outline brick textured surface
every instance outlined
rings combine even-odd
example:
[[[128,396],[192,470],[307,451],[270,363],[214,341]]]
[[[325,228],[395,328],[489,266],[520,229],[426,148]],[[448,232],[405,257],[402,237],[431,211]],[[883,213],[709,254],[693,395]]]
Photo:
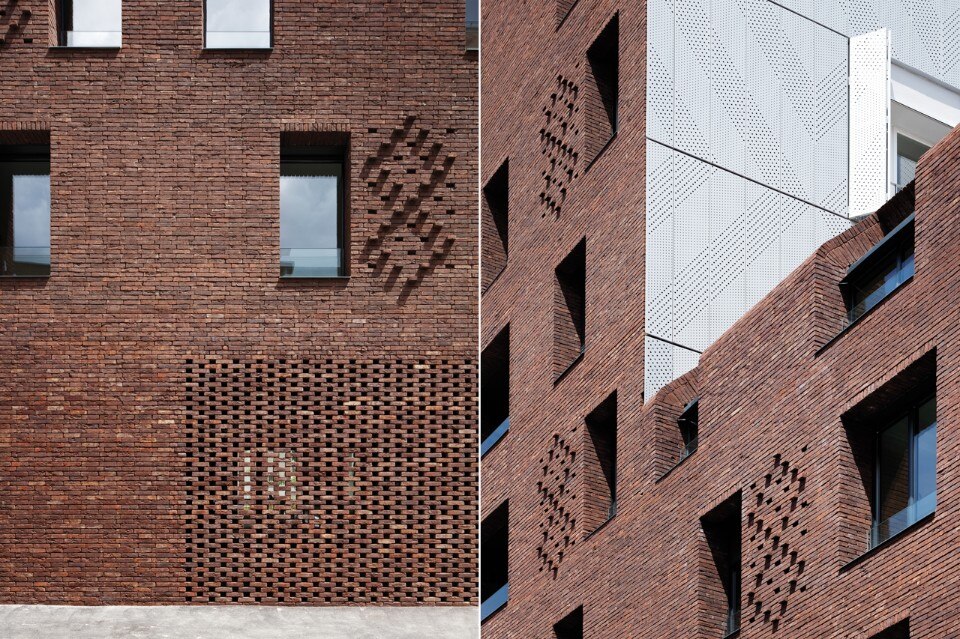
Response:
[[[7,603],[130,604],[217,602],[396,604],[475,602],[475,414],[477,249],[477,56],[464,51],[462,2],[314,2],[275,0],[274,49],[254,52],[203,51],[203,4],[132,0],[123,4],[123,48],[116,50],[53,49],[52,11],[47,0],[15,0],[0,21],[20,23],[0,45],[0,119],[6,142],[32,130],[51,132],[52,276],[45,280],[0,281],[0,559],[0,601]],[[349,280],[279,281],[279,148],[282,134],[348,141]],[[296,507],[276,494],[296,476]],[[254,491],[253,513],[243,512],[243,485]],[[280,476],[279,452],[289,452],[287,476]]]
[[[483,460],[483,513],[510,499],[510,601],[482,625],[483,636],[554,638],[553,625],[582,603],[586,637],[720,637],[716,606],[719,595],[700,518],[734,495],[741,494],[742,587],[742,638],[791,637],[867,639],[909,617],[910,636],[929,639],[960,636],[956,591],[960,578],[955,551],[958,522],[960,347],[956,330],[960,290],[960,224],[960,132],[954,131],[920,160],[916,183],[916,276],[842,335],[845,312],[838,284],[848,268],[902,218],[915,196],[908,191],[818,250],[704,353],[697,368],[651,397],[642,397],[645,14],[643,4],[580,0],[557,30],[555,2],[527,3],[486,2],[483,77],[483,177],[511,158],[511,251],[506,270],[481,298],[483,344],[509,322],[511,334],[511,430]],[[937,513],[902,536],[866,555],[870,513],[847,417],[878,420],[887,384],[898,384],[934,356],[937,405]],[[620,10],[621,114],[618,136],[568,190],[561,216],[542,215],[541,105],[561,73],[582,85],[586,50],[616,10]],[[618,394],[618,515],[584,539],[583,418],[614,390]],[[585,235],[587,239],[586,350],[583,361],[555,386],[552,382],[553,311],[552,268]],[[555,500],[576,523],[572,544],[553,571],[547,570],[541,544],[555,508],[545,508],[542,476],[561,467],[544,463],[561,438],[574,462],[562,466],[578,476],[564,487],[566,501]],[[699,449],[679,465],[676,419],[685,404],[699,395]]]

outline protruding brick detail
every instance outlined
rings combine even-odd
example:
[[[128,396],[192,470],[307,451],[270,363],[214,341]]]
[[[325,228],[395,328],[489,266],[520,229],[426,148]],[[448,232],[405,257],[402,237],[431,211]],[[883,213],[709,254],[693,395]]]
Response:
[[[552,91],[542,108],[543,125],[539,133],[539,137],[542,160],[540,175],[542,188],[539,195],[541,217],[553,219],[561,216],[571,185],[579,178],[582,171],[581,127],[582,123],[580,85],[562,74],[557,74]]]
[[[577,495],[574,488],[577,484],[579,452],[574,444],[580,430],[576,427],[565,437],[555,433],[545,454],[540,460],[541,473],[537,483],[541,515],[539,545],[536,553],[541,565],[539,569],[554,578],[565,556],[577,542],[577,521],[576,517]]]

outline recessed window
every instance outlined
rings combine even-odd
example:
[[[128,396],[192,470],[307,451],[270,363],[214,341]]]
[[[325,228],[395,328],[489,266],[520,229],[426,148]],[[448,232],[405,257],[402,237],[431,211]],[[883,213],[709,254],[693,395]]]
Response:
[[[583,639],[583,606],[578,607],[560,621],[554,625],[554,633],[555,639]]]
[[[508,325],[484,348],[481,357],[481,455],[485,455],[509,431],[510,403],[509,387],[510,383],[510,331]]]
[[[481,525],[481,621],[485,620],[507,603],[509,596],[508,534],[509,512],[508,502],[505,502],[484,519]]]
[[[51,199],[50,176],[50,145],[0,146],[0,276],[27,277],[44,277],[50,275],[50,223]]]
[[[931,147],[902,134],[897,134],[896,143],[896,163],[897,179],[896,190],[900,190],[915,178],[916,167],[920,157]]]
[[[700,576],[706,580],[701,586],[702,608],[708,636],[723,638],[738,630],[740,626],[741,566],[741,497],[739,492],[700,519],[712,570]]]
[[[875,635],[870,639],[910,639],[909,620],[905,620]]]
[[[609,22],[587,51],[588,70],[585,87],[586,91],[586,148],[588,161],[592,162],[619,130],[619,15],[617,14]]]
[[[583,468],[584,486],[583,517],[584,529],[589,535],[609,520],[616,514],[617,500],[617,396],[614,392],[585,418],[585,438]]]
[[[691,455],[697,450],[698,442],[699,402],[698,397],[687,404],[677,421],[682,443],[680,454],[680,461],[682,461]]]
[[[557,380],[578,361],[585,349],[585,305],[586,253],[585,240],[581,240],[555,270],[554,289],[554,379]]]
[[[272,47],[272,0],[206,0],[205,11],[205,47],[209,49],[263,49]]]
[[[68,47],[94,47],[113,48],[122,46],[122,13],[121,0],[59,0],[57,21],[58,45]]]
[[[479,0],[466,0],[465,24],[466,46],[466,50],[471,51],[479,51]]]
[[[504,161],[484,187],[482,191],[482,286],[484,293],[492,282],[506,267],[508,255],[509,172],[509,161]]]
[[[914,217],[912,213],[859,260],[850,267],[846,276],[840,284],[846,303],[848,325],[855,322],[914,275]]]
[[[281,149],[280,176],[280,277],[324,278],[344,275],[344,164],[345,150],[341,147],[303,146],[284,144]]]

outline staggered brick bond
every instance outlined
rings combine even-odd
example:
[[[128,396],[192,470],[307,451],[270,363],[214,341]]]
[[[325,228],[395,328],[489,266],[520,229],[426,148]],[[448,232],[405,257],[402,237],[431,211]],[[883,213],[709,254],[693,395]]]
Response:
[[[0,8],[1,53],[0,142],[51,144],[51,276],[0,282],[0,520],[0,604],[152,604],[459,605],[476,603],[477,143],[477,53],[465,52],[463,3],[274,0],[272,50],[204,51],[203,1],[123,0],[123,47],[109,50],[57,48],[54,1],[16,0]],[[337,145],[345,152],[345,277],[325,280],[279,279],[280,145]]]

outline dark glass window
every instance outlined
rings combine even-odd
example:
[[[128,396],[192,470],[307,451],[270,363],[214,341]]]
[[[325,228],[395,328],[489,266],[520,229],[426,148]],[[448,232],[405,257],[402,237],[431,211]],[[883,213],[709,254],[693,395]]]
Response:
[[[910,639],[909,618],[891,627],[872,637],[871,639]]]
[[[682,444],[680,456],[680,461],[684,460],[697,450],[698,442],[699,397],[687,404],[677,421],[681,436]]]
[[[570,613],[559,622],[554,625],[554,631],[555,639],[583,639],[583,607],[579,606],[578,608]]]
[[[281,149],[280,177],[280,241],[281,277],[334,277],[344,274],[343,175],[344,171],[343,150],[338,148],[286,146]]]
[[[466,0],[466,15],[465,19],[466,49],[469,51],[474,51],[479,49],[479,0]]]
[[[914,218],[912,214],[886,236],[862,258],[851,266],[841,285],[846,300],[848,325],[856,321],[914,275]]]
[[[590,413],[585,419],[586,431],[583,466],[584,480],[584,529],[589,535],[605,523],[616,514],[617,500],[617,394],[613,393]]]
[[[509,431],[510,399],[509,395],[510,377],[510,333],[508,325],[484,348],[481,357],[481,455],[485,454]]]
[[[741,567],[741,495],[737,493],[701,518],[701,523],[709,550],[716,570],[715,574],[709,576],[713,583],[719,582],[723,594],[722,599],[706,601],[704,608],[711,625],[717,627],[712,636],[726,637],[740,628]],[[711,593],[720,591],[715,588],[706,588]]]
[[[50,212],[51,206],[49,145],[30,146],[0,146],[0,276],[48,276],[50,272]]]
[[[905,414],[878,431],[876,449],[875,495],[874,518],[871,535],[871,547],[876,546],[936,510],[936,400],[934,396],[912,406]]]
[[[484,620],[501,608],[507,603],[509,596],[508,534],[509,516],[509,502],[505,502],[484,519],[481,525],[481,620]]]
[[[247,49],[270,48],[272,44],[272,0],[206,0],[205,23],[205,47],[209,49]]]
[[[506,267],[509,249],[508,234],[509,200],[509,165],[506,159],[489,180],[482,190],[481,212],[482,216],[482,252],[481,267],[482,288],[484,292]]]
[[[578,360],[585,350],[585,317],[586,255],[585,240],[581,240],[555,270],[554,303],[554,379],[557,380]]]
[[[588,161],[592,162],[612,138],[617,134],[619,127],[619,14],[613,17],[587,51],[588,72],[585,85],[586,117],[586,149]]]
[[[58,42],[59,46],[78,47],[120,47],[122,39],[122,15],[121,0],[60,0],[58,6]]]

